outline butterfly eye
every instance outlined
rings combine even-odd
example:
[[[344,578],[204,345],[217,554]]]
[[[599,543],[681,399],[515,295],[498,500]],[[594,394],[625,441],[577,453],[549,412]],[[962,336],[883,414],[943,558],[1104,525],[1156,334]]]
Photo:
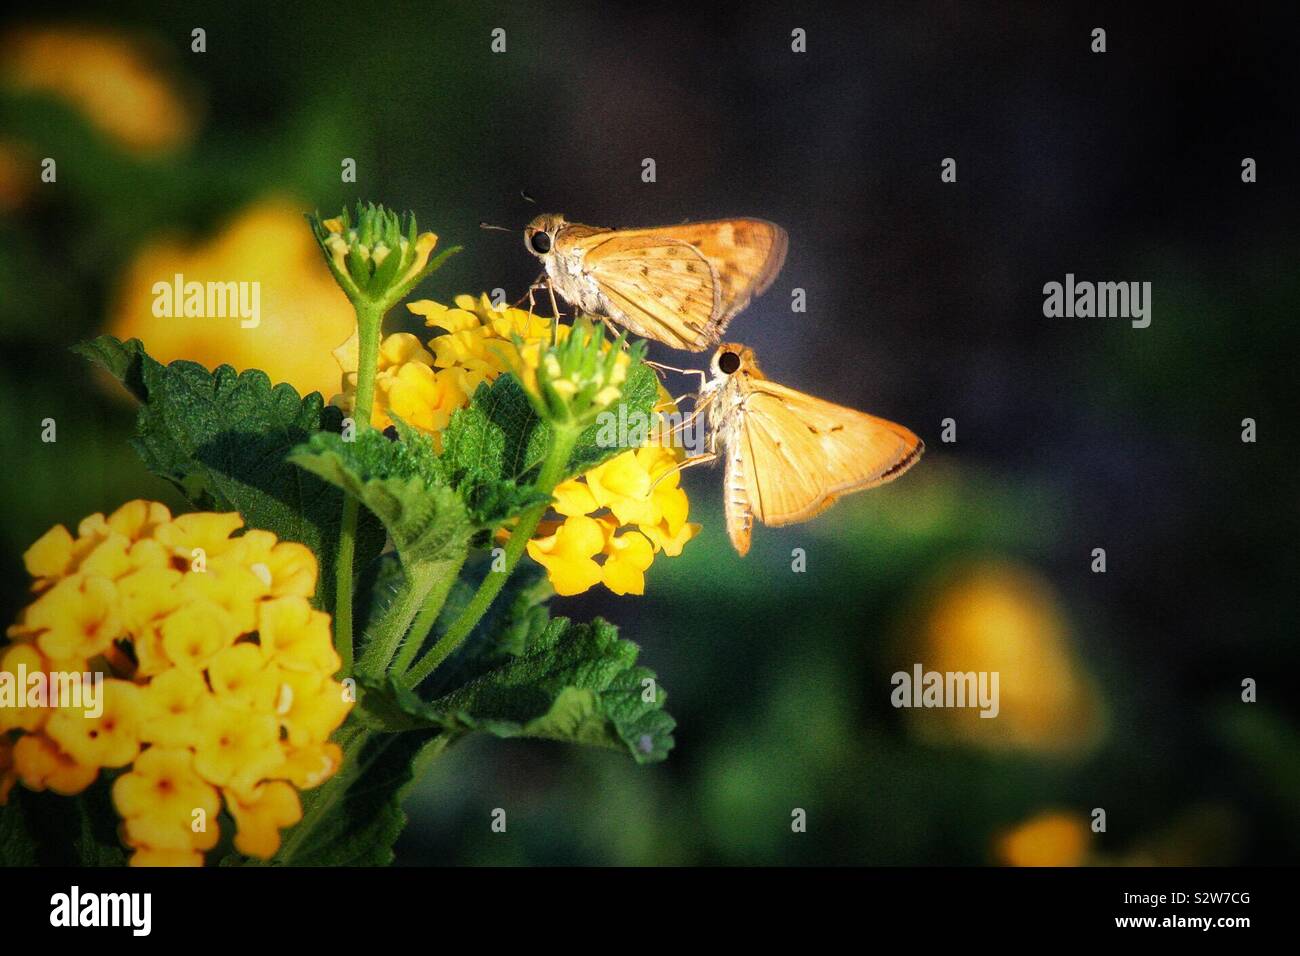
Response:
[[[741,362],[738,354],[734,352],[723,352],[718,359],[718,367],[724,374],[731,375],[739,369]]]
[[[550,236],[546,232],[538,231],[533,234],[529,240],[529,244],[532,251],[540,255],[548,253],[551,249],[552,244]]]

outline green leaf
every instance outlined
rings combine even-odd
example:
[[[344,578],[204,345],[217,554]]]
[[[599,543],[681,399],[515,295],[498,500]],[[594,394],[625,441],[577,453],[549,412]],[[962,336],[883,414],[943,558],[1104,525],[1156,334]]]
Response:
[[[422,686],[426,698],[435,699],[460,687],[489,670],[522,653],[538,639],[551,621],[544,602],[555,593],[544,567],[533,562],[522,562],[511,575],[498,596],[458,649],[440,665]],[[434,629],[437,634],[444,633],[451,622],[457,619],[490,569],[493,560],[490,555],[484,554],[468,564],[450,593]]]
[[[11,791],[9,803],[0,810],[0,866],[121,866],[126,864],[126,853],[117,836],[118,819],[111,803],[111,781],[106,775],[78,796],[61,796],[51,792],[32,792],[18,785]]]
[[[479,528],[488,529],[498,527],[532,507],[550,501],[550,496],[542,493],[532,485],[503,480],[462,481],[459,491],[470,513],[472,522]]]
[[[443,435],[443,464],[455,482],[511,479],[519,479],[539,464],[546,451],[546,434],[538,431],[542,424],[518,381],[510,374],[498,376],[494,382],[481,384],[468,407],[455,411]]]
[[[456,411],[444,433],[442,460],[449,477],[457,484],[528,483],[534,478],[550,442],[550,427],[538,417],[520,383],[510,374],[499,376],[494,382],[481,384],[469,407]],[[657,402],[658,389],[656,373],[643,363],[634,362],[629,371],[621,400],[606,411],[617,420],[636,421],[640,415],[648,422]],[[601,443],[601,426],[597,424],[583,430],[565,473],[565,478],[579,474],[634,445]]]
[[[640,418],[649,424],[658,400],[658,379],[656,373],[642,362],[636,360],[630,367],[622,391],[622,400],[610,406],[605,413],[614,416],[614,421],[623,420],[619,416],[625,416],[625,420],[633,422]],[[620,436],[621,443],[610,445],[600,442],[602,427],[598,422],[584,430],[579,439],[572,454],[567,472],[569,476],[580,474],[630,448],[638,447],[636,443],[627,443],[626,439],[636,435]]]
[[[406,789],[432,759],[446,746],[447,738],[434,729],[418,729],[409,733],[374,735],[362,730],[338,774],[316,789],[302,792],[303,820],[284,834],[284,843],[272,864],[300,866],[368,866],[389,865],[393,859],[392,848],[407,821],[401,803]],[[237,857],[226,862],[252,862]]]
[[[455,560],[457,568],[464,559],[474,527],[462,499],[445,480],[441,464],[434,455],[429,438],[408,428],[400,441],[391,441],[375,429],[362,429],[350,443],[337,434],[319,433],[289,454],[288,461],[358,498],[383,524],[407,567]]]
[[[420,728],[444,730],[450,737],[477,730],[503,737],[536,737],[627,750],[640,764],[663,760],[673,745],[674,719],[662,709],[666,696],[651,670],[637,665],[638,647],[618,637],[617,628],[599,618],[590,624],[573,625],[567,618],[554,619],[523,652],[429,704],[391,678],[364,681],[361,705],[367,722],[391,731],[409,731]]]
[[[181,360],[165,366],[149,357],[139,340],[121,341],[108,335],[74,347],[79,354],[105,368],[142,402],[133,445],[151,471],[175,484],[198,509],[241,512],[248,526],[271,531],[283,539],[301,542],[315,552],[321,564],[317,595],[318,605],[333,608],[333,559],[342,509],[341,493],[323,481],[303,473],[285,460],[287,452],[315,435],[339,428],[341,414],[314,392],[302,398],[287,384],[272,385],[268,377],[258,369],[239,373],[225,364],[210,372],[196,363]],[[364,566],[383,546],[383,534],[377,522],[368,518],[357,526],[357,567]]]

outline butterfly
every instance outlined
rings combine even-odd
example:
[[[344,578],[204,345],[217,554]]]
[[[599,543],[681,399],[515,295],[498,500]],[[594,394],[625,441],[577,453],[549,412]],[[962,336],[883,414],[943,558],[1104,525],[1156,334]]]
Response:
[[[524,230],[525,247],[543,263],[550,287],[575,308],[604,317],[634,334],[683,350],[700,351],[718,343],[731,319],[771,285],[784,262],[788,243],[784,229],[763,220],[741,218],[644,229],[615,230],[567,222],[561,214],[544,214],[534,219]]]
[[[696,408],[708,415],[710,451],[682,464],[717,460],[719,444],[725,457],[724,500],[727,531],[735,549],[742,556],[748,553],[754,520],[776,527],[809,520],[830,507],[840,496],[890,482],[912,467],[924,453],[924,444],[912,431],[898,424],[808,395],[766,379],[750,349],[737,343],[725,343],[716,351],[711,360],[712,377],[702,384]]]

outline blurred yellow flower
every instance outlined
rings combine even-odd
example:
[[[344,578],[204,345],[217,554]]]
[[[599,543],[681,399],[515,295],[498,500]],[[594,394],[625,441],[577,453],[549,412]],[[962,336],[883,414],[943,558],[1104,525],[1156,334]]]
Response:
[[[1020,867],[1072,867],[1082,865],[1088,856],[1089,826],[1082,816],[1061,811],[1046,811],[1020,824],[996,838],[994,848],[995,856],[1002,865]]]
[[[140,40],[119,32],[86,26],[45,26],[13,30],[0,39],[0,82],[15,91],[56,96],[80,111],[98,131],[126,150],[141,154],[171,151],[192,139],[196,126],[194,110],[178,90],[175,77],[158,63],[157,51]]]
[[[11,645],[0,651],[0,671],[11,685],[15,674],[44,674],[47,687],[71,677],[84,688],[99,686],[99,703],[48,699],[0,710],[0,804],[14,786],[76,794],[94,782],[102,768],[130,767],[114,783],[112,794],[134,865],[201,865],[203,852],[216,845],[221,800],[237,822],[236,845],[242,852],[269,858],[279,848],[279,829],[299,819],[296,788],[316,787],[339,768],[342,751],[328,738],[347,716],[352,700],[333,676],[340,666],[328,615],[311,607],[317,572],[314,555],[305,547],[257,529],[236,537],[243,524],[238,514],[189,514],[173,518],[162,504],[134,500],[107,517],[94,514],[80,523],[76,537],[60,526],[43,535],[23,556],[38,595],[8,630]],[[196,826],[197,810],[203,810],[205,825]]]
[[[932,738],[994,749],[1021,749],[1060,755],[1084,752],[1099,740],[1105,725],[1103,704],[1092,678],[1075,652],[1059,602],[1051,585],[1035,572],[1005,560],[985,560],[945,574],[932,587],[917,618],[921,625],[912,652],[927,671],[999,673],[999,712],[995,719],[982,719],[977,708],[912,709],[908,712],[916,730]]]
[[[264,370],[274,383],[287,382],[302,394],[317,390],[328,398],[337,388],[338,374],[329,352],[355,331],[356,316],[342,291],[320,264],[320,251],[303,221],[299,205],[280,199],[267,199],[245,209],[205,242],[190,244],[162,238],[143,249],[126,271],[111,305],[108,332],[122,339],[140,338],[151,356],[165,363],[186,358],[210,368],[226,363],[240,370],[254,368]],[[154,283],[172,283],[177,274],[186,282],[258,282],[260,319],[256,327],[243,328],[239,317],[176,317],[155,315]]]

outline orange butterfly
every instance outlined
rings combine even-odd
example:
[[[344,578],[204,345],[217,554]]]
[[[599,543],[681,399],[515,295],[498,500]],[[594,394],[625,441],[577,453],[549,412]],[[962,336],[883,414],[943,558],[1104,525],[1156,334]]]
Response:
[[[728,534],[739,555],[748,553],[754,519],[775,527],[809,520],[829,507],[842,495],[880,485],[898,477],[918,461],[924,451],[924,443],[909,429],[881,418],[821,400],[768,380],[759,369],[751,348],[728,342],[716,351],[711,361],[712,377],[702,387],[696,407],[707,412],[713,450],[683,464],[716,460],[719,441],[725,455],[724,502]]]
[[[614,230],[567,222],[560,214],[544,214],[534,219],[524,230],[525,246],[543,262],[551,288],[577,309],[606,318],[636,335],[658,341],[675,348],[699,352],[718,342],[730,320],[773,282],[783,263],[787,248],[786,232],[771,222],[742,218],[645,229]]]

